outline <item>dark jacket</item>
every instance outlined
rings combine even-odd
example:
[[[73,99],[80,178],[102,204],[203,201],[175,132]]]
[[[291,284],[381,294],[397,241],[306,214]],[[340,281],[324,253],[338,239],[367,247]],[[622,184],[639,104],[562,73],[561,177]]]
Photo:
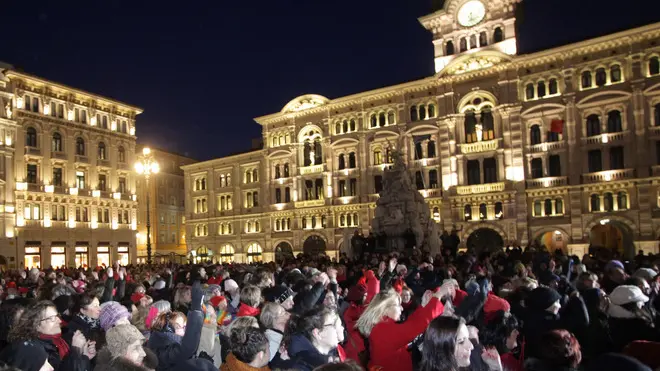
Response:
[[[111,353],[106,349],[102,349],[95,358],[97,364],[93,371],[149,371],[156,368],[158,364],[158,360],[153,352],[147,348],[144,348],[146,355],[143,361],[143,365],[141,366],[137,365],[130,361],[122,357],[114,358],[113,360]]]
[[[329,363],[329,357],[320,353],[308,339],[302,335],[294,335],[288,348],[288,353],[293,365],[291,368],[302,371],[310,371],[319,366]]]
[[[105,343],[105,335],[102,328],[100,326],[96,329],[92,329],[90,325],[85,321],[77,315],[74,315],[72,319],[68,323],[62,334],[63,339],[71,346],[72,342],[72,338],[76,331],[80,330],[87,340],[94,341],[96,342],[97,349],[101,349]]]
[[[187,325],[185,333],[183,337],[179,337],[172,333],[153,331],[147,343],[147,347],[157,355],[158,363],[157,371],[169,371],[177,369],[179,365],[194,357],[199,344],[203,322],[202,314],[200,311],[190,310],[187,317]]]
[[[91,371],[92,369],[91,363],[89,358],[81,353],[77,348],[71,347],[68,354],[61,360],[57,347],[51,340],[35,339],[33,342],[43,347],[48,355],[48,361],[55,371]]]
[[[660,341],[660,331],[642,319],[638,318],[619,318],[609,317],[609,326],[612,339],[614,343],[612,351],[615,352],[622,352],[627,345],[636,340],[643,340],[656,342]]]
[[[110,301],[114,301],[121,302],[125,294],[126,283],[125,279],[119,280],[117,282],[117,291],[113,296],[113,291],[115,287],[115,279],[108,277],[105,282],[105,287],[103,295],[99,303],[104,303]]]

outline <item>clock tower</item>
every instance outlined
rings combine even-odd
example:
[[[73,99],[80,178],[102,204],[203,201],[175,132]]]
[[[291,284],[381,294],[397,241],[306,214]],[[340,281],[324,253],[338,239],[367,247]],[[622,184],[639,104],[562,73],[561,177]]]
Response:
[[[431,14],[419,18],[419,22],[428,30],[433,33],[435,74],[455,74],[467,72],[472,64],[476,69],[480,66],[491,65],[505,58],[516,55],[517,49],[515,30],[515,5],[522,0],[446,0],[443,7]]]

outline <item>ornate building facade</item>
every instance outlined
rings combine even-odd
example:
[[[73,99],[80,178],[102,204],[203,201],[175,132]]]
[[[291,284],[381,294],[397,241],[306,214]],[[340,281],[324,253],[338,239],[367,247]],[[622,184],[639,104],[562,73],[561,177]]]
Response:
[[[109,264],[118,260],[125,264],[136,261],[135,243],[137,209],[135,179],[132,167],[136,145],[135,128],[135,117],[142,112],[139,108],[14,70],[9,65],[0,68],[0,99],[2,106],[0,117],[0,209],[2,216],[0,227],[0,264],[12,268]]]
[[[150,229],[153,261],[157,263],[163,261],[178,261],[185,260],[187,252],[185,240],[184,180],[181,166],[196,163],[194,159],[178,154],[154,148],[151,148],[151,154],[160,166],[160,171],[149,180],[150,214]],[[146,208],[147,186],[144,177],[138,177],[136,184],[137,190],[136,194],[140,203],[137,222],[137,263],[147,263],[147,249],[146,244],[147,229],[146,224],[147,212]],[[137,153],[142,153],[143,146],[138,145]]]
[[[436,75],[424,79],[331,100],[311,93],[294,99],[279,112],[254,119],[262,126],[265,149],[185,166],[187,241],[191,255],[213,256],[215,260],[247,261],[274,258],[280,253],[349,250],[348,239],[356,229],[368,233],[375,203],[382,186],[382,171],[391,165],[390,148],[401,148],[418,190],[427,199],[432,216],[444,230],[456,229],[464,245],[499,245],[514,241],[524,245],[535,241],[552,249],[560,248],[581,256],[590,245],[611,248],[630,254],[639,249],[656,252],[660,227],[660,23],[534,53],[518,55],[514,9],[519,0],[447,0],[443,8],[418,20],[433,36]]]

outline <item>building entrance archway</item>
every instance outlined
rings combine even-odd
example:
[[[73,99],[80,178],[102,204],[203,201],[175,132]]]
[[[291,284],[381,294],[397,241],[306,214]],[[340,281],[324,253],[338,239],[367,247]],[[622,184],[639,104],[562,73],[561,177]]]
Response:
[[[326,243],[324,239],[320,236],[316,235],[311,235],[304,241],[303,248],[303,253],[310,255],[317,255],[325,253],[326,249]]]
[[[293,259],[294,257],[292,246],[287,242],[285,241],[281,241],[283,242],[278,243],[275,248],[275,258],[276,262],[281,262],[286,259]]]
[[[607,259],[611,259],[616,255],[622,256],[628,259],[633,259],[635,254],[635,247],[633,241],[633,233],[629,226],[622,222],[615,220],[603,219],[597,224],[593,226],[589,232],[590,253],[593,253]]]
[[[489,228],[479,228],[470,234],[467,239],[466,246],[468,250],[473,250],[479,252],[479,253],[489,251],[497,251],[502,249],[504,245],[503,239],[499,233],[493,229]]]

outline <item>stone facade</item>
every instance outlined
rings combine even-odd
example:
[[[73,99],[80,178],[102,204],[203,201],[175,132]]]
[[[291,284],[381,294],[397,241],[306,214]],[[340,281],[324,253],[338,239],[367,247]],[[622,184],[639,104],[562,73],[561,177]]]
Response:
[[[217,259],[223,250],[225,259],[245,261],[248,253],[271,260],[279,250],[314,251],[324,244],[331,256],[341,249],[355,228],[368,234],[384,171],[392,162],[389,144],[399,142],[412,180],[429,204],[430,214],[446,230],[456,229],[463,243],[470,244],[470,238],[529,243],[533,241],[581,255],[589,244],[617,248],[630,254],[637,248],[656,252],[660,218],[660,72],[658,68],[660,23],[650,25],[531,54],[517,55],[514,13],[517,0],[446,0],[444,8],[419,20],[433,35],[436,74],[424,79],[335,99],[310,94],[293,99],[279,112],[254,119],[262,126],[265,149],[185,166],[187,237],[189,251],[207,251]],[[205,189],[193,188],[196,179],[205,179]],[[231,174],[231,186],[221,179]],[[202,228],[202,236],[195,236],[195,228]],[[196,199],[207,201],[197,209]]]
[[[135,192],[135,179],[132,169],[136,144],[135,129],[135,117],[142,112],[139,108],[13,70],[10,66],[5,66],[0,72],[0,159],[0,264],[9,267],[94,265],[119,260],[125,264],[135,261],[135,238],[137,207]]]

